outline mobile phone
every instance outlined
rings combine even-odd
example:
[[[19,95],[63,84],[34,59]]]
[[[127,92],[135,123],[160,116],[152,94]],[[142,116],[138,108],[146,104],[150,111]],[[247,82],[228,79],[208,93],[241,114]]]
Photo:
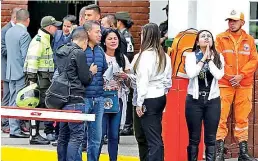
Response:
[[[142,105],[142,111],[143,113],[147,112],[147,109],[145,105]]]

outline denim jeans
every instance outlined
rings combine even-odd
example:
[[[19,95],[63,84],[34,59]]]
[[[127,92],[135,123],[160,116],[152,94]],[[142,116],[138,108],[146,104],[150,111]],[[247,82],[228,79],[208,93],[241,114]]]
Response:
[[[208,96],[199,96],[199,100],[195,99],[190,95],[187,95],[186,100],[186,104],[185,115],[188,128],[189,138],[189,146],[198,146],[200,142],[202,123],[203,121],[204,127],[204,139],[206,147],[211,146],[215,146],[216,139],[216,135],[220,118],[221,106],[220,97],[215,98],[210,100],[208,100]]]
[[[77,123],[69,122],[61,122],[59,126],[60,126],[59,136],[58,141],[57,149],[58,157],[58,161],[73,161],[75,160],[78,153],[78,150],[82,143],[85,130],[85,126],[84,122]],[[85,108],[86,110],[85,104],[81,103],[76,104],[67,105],[62,109],[65,110],[73,110],[80,111],[83,113],[85,113]]]
[[[103,143],[104,135],[107,134],[108,140],[108,150],[110,161],[117,161],[118,149],[119,134],[120,124],[122,112],[123,103],[121,99],[119,99],[119,101],[120,111],[117,113],[105,113],[103,117],[103,121],[102,128],[103,132],[102,133],[102,140],[100,149],[100,153],[103,145]],[[106,129],[108,131],[103,131]]]
[[[88,109],[89,108],[87,113],[90,114],[95,114],[95,121],[91,122],[87,122],[87,161],[98,161],[100,152],[99,153],[102,135],[102,122],[104,111],[104,98],[102,97],[98,97],[96,98],[86,98],[85,101],[85,105]],[[81,161],[82,159],[81,157],[82,149],[81,147],[78,152],[78,154],[75,161]]]

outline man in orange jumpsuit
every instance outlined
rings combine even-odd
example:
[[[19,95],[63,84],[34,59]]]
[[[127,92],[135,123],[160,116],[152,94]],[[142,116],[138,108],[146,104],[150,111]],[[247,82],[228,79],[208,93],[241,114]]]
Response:
[[[238,140],[239,144],[239,156],[238,161],[257,161],[253,157],[248,154],[248,147],[247,143],[248,137],[248,116],[251,111],[252,107],[252,103],[253,77],[257,67],[257,52],[255,42],[253,37],[249,35],[241,28],[245,23],[244,18],[244,14],[235,10],[232,10],[227,18],[229,29],[222,33],[217,36],[216,41],[216,45],[217,51],[223,54],[225,61],[225,74],[223,78],[219,81],[220,86],[221,98],[221,115],[218,129],[217,134],[217,144],[216,161],[224,161],[224,140],[228,133],[227,122],[230,110],[231,104],[233,103],[234,112],[235,120],[234,137]]]

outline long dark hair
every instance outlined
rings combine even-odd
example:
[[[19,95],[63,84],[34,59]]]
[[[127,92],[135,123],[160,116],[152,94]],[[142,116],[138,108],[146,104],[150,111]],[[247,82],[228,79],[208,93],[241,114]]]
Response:
[[[118,20],[120,21],[124,24],[127,29],[129,29],[133,26],[134,22],[131,20]]]
[[[121,52],[120,50],[121,46],[121,40],[120,35],[116,29],[108,28],[110,29],[105,29],[104,33],[102,35],[101,40],[101,44],[100,44],[103,49],[106,53],[107,49],[105,42],[105,41],[107,37],[110,33],[115,33],[118,38],[118,46],[115,51],[115,57],[117,62],[119,66],[120,67],[124,68],[122,69],[125,70],[125,60],[124,56]]]
[[[200,30],[197,34],[197,36],[195,40],[195,43],[192,50],[194,52],[199,52],[200,48],[199,44],[198,46],[197,44],[199,40],[199,37],[201,33],[206,31],[207,32],[211,34],[212,40],[212,47],[211,45],[210,49],[214,55],[213,54],[214,58],[213,61],[215,65],[216,65],[218,69],[221,69],[222,68],[221,59],[220,61],[220,56],[215,47],[215,44],[213,36],[211,32],[207,30]]]
[[[159,59],[158,64],[157,73],[163,72],[165,70],[166,64],[166,56],[164,51],[160,43],[160,40],[161,36],[159,28],[157,24],[153,23],[149,23],[145,25],[144,25],[142,29],[142,42],[141,44],[139,56],[136,62],[134,67],[134,71],[136,71],[138,65],[141,57],[142,52],[151,49],[155,50]]]

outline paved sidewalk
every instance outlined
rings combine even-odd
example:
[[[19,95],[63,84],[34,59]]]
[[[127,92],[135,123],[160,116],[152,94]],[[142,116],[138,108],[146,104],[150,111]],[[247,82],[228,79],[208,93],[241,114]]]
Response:
[[[1,133],[1,145],[4,146],[4,145],[11,146],[27,148],[43,149],[50,150],[56,150],[56,147],[55,147],[51,145],[29,145],[29,139],[19,138],[20,139],[14,138],[9,138],[9,135],[7,134]],[[138,149],[136,141],[134,137],[132,136],[123,136],[120,141],[119,148],[119,154],[122,155],[134,156],[138,156]],[[108,153],[107,151],[107,147],[105,144],[102,149],[102,153]],[[46,135],[42,134],[43,137],[46,137],[44,136]]]
[[[28,139],[21,139],[9,138],[9,135],[7,134],[2,133],[1,136],[1,145],[9,147],[9,146],[14,147],[23,148],[27,148],[35,150],[35,149],[44,150],[56,151],[56,147],[54,147],[51,145],[29,145]],[[129,156],[138,157],[138,149],[136,141],[134,137],[135,136],[122,136],[120,140],[119,149],[119,155],[124,156]],[[104,145],[102,151],[103,154],[107,154],[107,147],[108,146]],[[237,159],[229,159],[226,161],[237,161]],[[130,160],[126,160],[124,161],[128,161]],[[41,135],[44,136],[44,134]],[[5,161],[4,159],[3,161]]]

